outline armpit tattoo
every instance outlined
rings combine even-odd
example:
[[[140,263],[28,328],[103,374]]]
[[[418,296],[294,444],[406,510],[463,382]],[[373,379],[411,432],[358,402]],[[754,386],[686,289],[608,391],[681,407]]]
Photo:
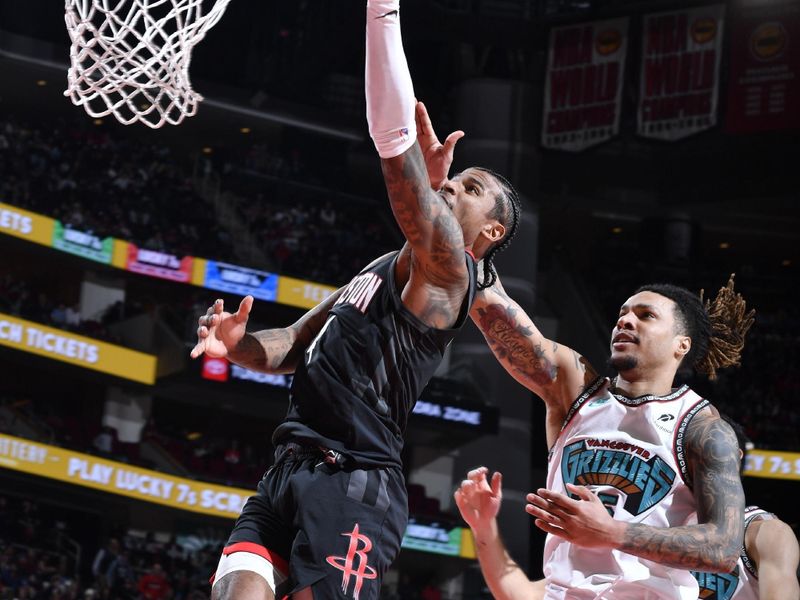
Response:
[[[538,385],[548,385],[556,379],[558,373],[558,369],[547,356],[542,344],[534,342],[534,331],[519,324],[515,316],[517,310],[500,304],[488,304],[485,308],[478,309],[480,328],[498,358],[503,361],[507,361],[514,369]]]
[[[744,496],[739,475],[738,443],[730,427],[717,417],[700,416],[690,425],[686,435],[687,454],[693,476],[694,495],[697,503],[698,525],[669,528],[658,528],[634,523],[627,527],[621,550],[674,567],[704,571],[721,572],[729,570],[736,561],[742,543]]]

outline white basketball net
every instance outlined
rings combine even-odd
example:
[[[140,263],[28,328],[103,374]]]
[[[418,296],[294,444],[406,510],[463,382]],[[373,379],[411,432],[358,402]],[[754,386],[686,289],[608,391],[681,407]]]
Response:
[[[203,15],[203,0],[65,0],[67,29],[72,42],[70,52],[71,65],[68,71],[68,89],[63,93],[94,118],[112,114],[122,123],[128,125],[139,121],[153,128],[159,128],[166,123],[177,125],[186,117],[195,115],[202,96],[192,89],[189,74],[192,49],[222,16],[230,0],[206,0],[212,7]]]

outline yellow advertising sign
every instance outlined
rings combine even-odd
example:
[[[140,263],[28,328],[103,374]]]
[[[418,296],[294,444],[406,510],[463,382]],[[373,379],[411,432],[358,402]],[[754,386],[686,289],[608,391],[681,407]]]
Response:
[[[89,455],[6,435],[0,433],[0,467],[99,490],[187,511],[234,519],[238,516],[244,503],[252,492],[247,490],[215,485],[177,477]]]
[[[0,232],[29,241],[51,247],[54,233],[55,220],[32,212],[9,205],[0,202]]]
[[[0,313],[0,345],[93,370],[146,384],[154,384],[156,371],[157,357],[69,332],[49,327],[33,322]]]
[[[745,462],[744,474],[748,476],[777,479],[795,480],[800,481],[800,453],[765,450],[749,450]]]
[[[312,308],[332,294],[337,288],[304,280],[284,276],[280,276],[278,283],[277,303],[304,308]]]

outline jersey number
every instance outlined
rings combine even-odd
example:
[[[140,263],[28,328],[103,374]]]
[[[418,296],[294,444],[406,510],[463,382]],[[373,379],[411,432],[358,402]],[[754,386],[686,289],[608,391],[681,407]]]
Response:
[[[330,324],[334,319],[336,315],[331,314],[326,321],[315,338],[312,341],[308,347],[305,353],[306,357],[306,364],[310,364],[312,358],[313,352],[318,343],[321,339],[326,330]]]

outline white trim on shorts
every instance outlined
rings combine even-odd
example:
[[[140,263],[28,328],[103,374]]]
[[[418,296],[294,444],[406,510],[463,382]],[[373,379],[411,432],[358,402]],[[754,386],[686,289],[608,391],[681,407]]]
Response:
[[[223,554],[220,559],[215,575],[212,587],[227,574],[237,571],[248,571],[256,573],[265,579],[273,593],[276,594],[276,588],[285,582],[289,577],[265,558],[257,554],[245,551],[237,551],[230,554]]]

